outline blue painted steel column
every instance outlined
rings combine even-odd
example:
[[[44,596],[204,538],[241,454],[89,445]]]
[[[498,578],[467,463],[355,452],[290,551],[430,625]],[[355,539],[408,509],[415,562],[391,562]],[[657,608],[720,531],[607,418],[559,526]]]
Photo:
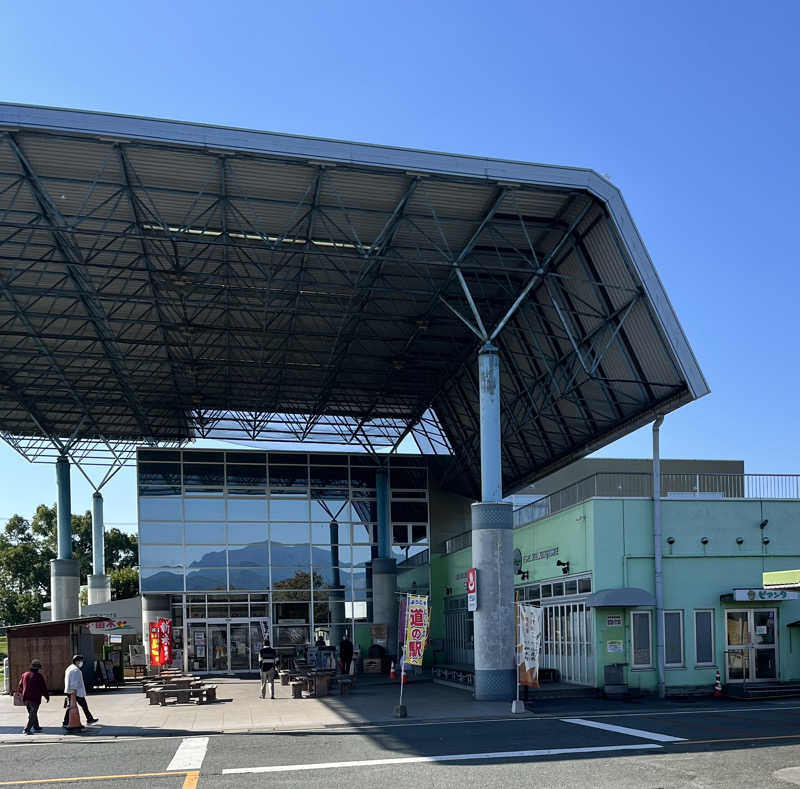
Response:
[[[105,572],[104,533],[103,498],[101,492],[97,491],[93,494],[92,509],[92,538],[93,560],[93,574],[88,577],[88,603],[92,604],[109,602],[111,598],[110,577]]]
[[[513,505],[502,501],[502,482],[499,357],[497,348],[488,342],[479,351],[479,375],[481,483],[482,501],[472,505],[472,548],[473,566],[477,569],[478,607],[474,614],[475,700],[512,700],[515,695],[515,639],[513,585]]]
[[[57,559],[72,559],[71,499],[70,482],[70,465],[68,459],[63,455],[58,458],[56,465],[57,503]]]
[[[68,459],[63,455],[56,461],[57,507],[57,558],[51,561],[51,620],[58,620],[77,618],[79,611],[79,593],[80,589],[79,562],[72,557],[71,499],[70,490],[70,468]]]
[[[373,624],[385,624],[387,628],[387,643],[383,645],[391,656],[395,654],[397,623],[397,603],[396,599],[397,579],[396,561],[391,554],[392,534],[390,507],[390,494],[388,468],[380,468],[377,472],[376,491],[377,503],[378,557],[372,561],[372,592],[373,596],[372,615]]]
[[[377,507],[377,527],[378,557],[383,558],[391,558],[391,531],[388,468],[378,468],[377,473],[376,487]]]

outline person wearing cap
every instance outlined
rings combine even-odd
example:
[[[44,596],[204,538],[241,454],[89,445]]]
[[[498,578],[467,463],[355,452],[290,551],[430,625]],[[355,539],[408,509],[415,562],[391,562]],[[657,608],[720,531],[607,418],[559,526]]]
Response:
[[[18,688],[28,712],[28,722],[23,730],[24,734],[29,735],[43,730],[38,721],[38,712],[43,696],[49,704],[50,698],[45,678],[41,673],[42,663],[35,658],[30,665],[30,669],[23,674],[20,680]]]
[[[86,700],[86,690],[81,669],[85,660],[82,655],[73,655],[72,662],[65,671],[64,684],[64,690],[67,700],[65,704],[66,708],[63,724],[64,729],[69,728],[69,698],[71,693],[75,691],[77,704],[82,708],[86,717],[87,725],[92,725],[100,719],[93,717],[88,707]]]

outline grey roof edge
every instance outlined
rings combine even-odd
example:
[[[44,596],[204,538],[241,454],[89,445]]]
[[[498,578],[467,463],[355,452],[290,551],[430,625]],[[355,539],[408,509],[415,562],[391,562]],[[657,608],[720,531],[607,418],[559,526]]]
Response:
[[[218,150],[229,150],[317,161],[389,168],[407,171],[567,188],[585,189],[605,203],[636,268],[660,325],[695,399],[708,394],[710,390],[619,189],[592,169],[531,163],[319,138],[91,111],[6,103],[0,103],[0,127],[21,128],[189,146]]]

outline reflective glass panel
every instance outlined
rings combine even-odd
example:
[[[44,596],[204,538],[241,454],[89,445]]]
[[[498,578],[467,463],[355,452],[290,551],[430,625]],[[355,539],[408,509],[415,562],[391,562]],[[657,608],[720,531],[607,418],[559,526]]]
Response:
[[[184,512],[186,520],[202,520],[209,521],[225,519],[225,501],[221,498],[187,498],[184,499]]]
[[[373,546],[363,545],[352,547],[351,561],[355,565],[363,565],[367,562],[372,560],[377,554],[377,548]]]
[[[264,541],[267,539],[267,527],[265,523],[228,523],[228,544],[245,544]]]
[[[409,501],[392,501],[391,506],[391,520],[397,522],[427,522],[428,518],[427,502]]]
[[[207,486],[222,487],[224,484],[224,467],[222,463],[218,463],[204,464],[184,461],[183,468],[183,482],[184,486]]]
[[[299,567],[276,567],[273,563],[272,570],[272,583],[274,589],[279,590],[309,589],[311,584],[311,576],[309,566]]]
[[[148,461],[175,461],[180,462],[181,456],[180,451],[174,450],[161,450],[155,449],[153,450],[143,449],[138,450],[137,458],[139,462]]]
[[[390,473],[390,485],[392,490],[405,488],[414,489],[425,489],[427,486],[427,477],[425,469],[419,468],[391,468]]]
[[[349,584],[348,587],[348,599],[362,600],[366,598],[366,570],[360,569],[354,569],[351,571],[352,587],[352,598],[349,594]]]
[[[408,526],[404,524],[399,525],[395,524],[392,528],[392,540],[394,544],[405,544],[409,542]]]
[[[252,465],[241,465],[228,463],[226,470],[226,481],[228,486],[238,486],[242,487],[253,486],[266,487],[267,476],[266,475],[266,464],[260,466]]]
[[[293,544],[280,543],[273,541],[271,543],[271,562],[273,566],[296,567],[302,566],[307,567],[310,563],[310,547],[307,543]]]
[[[317,522],[329,522],[333,520],[341,522],[345,522],[350,520],[350,509],[348,499],[340,498],[318,498],[311,501],[311,520]]]
[[[308,469],[304,466],[290,466],[269,464],[269,485],[273,488],[308,488]]]
[[[150,568],[142,567],[140,570],[141,586],[142,592],[174,592],[183,590],[183,573],[179,572],[172,568]]]
[[[325,488],[325,487],[338,488],[347,488],[349,484],[348,466],[338,466],[328,467],[312,465],[310,473],[310,483],[312,487]]]
[[[327,523],[323,524],[311,524],[312,543],[320,545],[343,544],[349,544],[349,539],[346,534],[349,530],[349,525],[345,526],[335,523],[333,525]],[[341,538],[343,532],[346,538],[343,542]]]
[[[316,568],[315,566],[313,576],[314,589],[341,589],[349,585],[349,570],[343,568],[325,567]]]
[[[226,562],[226,555],[224,545],[209,545],[205,546],[185,546],[185,559],[188,566],[195,567],[215,567],[224,566]]]
[[[297,647],[309,643],[309,626],[302,626],[295,625],[291,626],[278,626],[274,628],[278,647],[287,647],[292,646]]]
[[[183,549],[181,545],[139,545],[139,564],[145,566],[180,567],[183,563]]]
[[[273,542],[289,543],[308,542],[309,538],[309,526],[305,523],[287,524],[273,523],[270,526],[270,537]]]
[[[353,539],[353,544],[370,543],[375,543],[375,526],[371,524],[355,523],[352,525]]]
[[[695,612],[695,650],[696,662],[699,664],[709,664],[713,663],[713,612],[709,610]]]
[[[256,543],[236,548],[230,548],[228,552],[228,562],[231,567],[236,566],[242,567],[247,566],[260,566],[265,567],[269,562],[267,541]]]
[[[230,577],[230,589],[264,589],[268,588],[268,574],[266,566],[262,568],[250,567],[234,567],[232,566],[229,571]],[[267,604],[261,603],[262,604],[251,605],[251,616],[266,616]]]
[[[266,466],[266,453],[254,451],[255,452],[226,452],[226,460],[228,464],[252,464]]]
[[[411,528],[411,538],[414,543],[427,541],[427,526],[423,525],[413,525]]]
[[[177,521],[182,520],[181,497],[159,497],[149,498],[141,497],[139,500],[139,516],[141,520],[162,520]]]
[[[191,570],[187,572],[186,581],[186,586],[188,590],[215,590],[227,588],[227,572],[226,568],[204,568]]]
[[[269,517],[272,522],[279,521],[286,521],[309,522],[309,503],[307,499],[287,499],[271,498],[269,502]]]
[[[226,540],[225,523],[195,523],[187,522],[185,525],[185,536],[184,540],[187,545],[194,544],[225,544]]]
[[[310,587],[307,589],[298,589],[293,587],[289,584],[285,584],[275,589],[272,593],[273,601],[277,603],[289,603],[299,601],[306,601],[310,600]],[[310,575],[309,582],[310,584]]]
[[[142,522],[139,527],[139,538],[141,544],[175,544],[182,543],[183,539],[183,523],[157,522]]]
[[[267,513],[266,501],[264,498],[260,499],[228,499],[227,505],[228,521],[266,521]]]
[[[376,489],[376,469],[365,467],[353,467],[351,470],[351,487],[362,489]]]
[[[269,606],[267,602],[250,602],[250,616],[254,618],[265,618],[268,616]],[[231,569],[231,587],[234,588],[234,575],[237,574],[237,584],[241,583],[238,577],[240,570],[238,569]],[[257,574],[252,569],[244,572],[255,574]],[[249,586],[246,588],[259,588],[257,587]],[[263,578],[266,582],[266,573]],[[235,588],[242,588],[240,585]]]
[[[377,501],[372,501],[365,500],[361,501],[353,501],[352,505],[353,509],[353,520],[356,521],[373,522],[377,521]]]
[[[154,485],[158,486],[163,485],[172,486],[181,484],[181,474],[180,463],[139,463],[138,468],[139,485]]]

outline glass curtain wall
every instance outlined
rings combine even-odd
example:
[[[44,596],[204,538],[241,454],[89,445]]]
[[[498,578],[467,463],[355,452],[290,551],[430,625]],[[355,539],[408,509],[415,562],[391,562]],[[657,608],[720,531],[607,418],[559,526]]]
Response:
[[[187,621],[197,620],[202,596],[206,620],[231,618],[236,600],[253,601],[253,591],[261,594],[276,646],[309,644],[318,632],[324,632],[331,643],[338,643],[344,627],[368,620],[371,609],[371,560],[377,557],[376,465],[370,456],[305,453],[141,449],[137,456],[141,592],[145,594],[187,594]],[[394,457],[390,461],[392,552],[399,564],[414,569],[427,562],[429,531],[427,470],[423,459]],[[206,654],[222,652],[206,644]],[[428,583],[426,573],[418,586]]]

